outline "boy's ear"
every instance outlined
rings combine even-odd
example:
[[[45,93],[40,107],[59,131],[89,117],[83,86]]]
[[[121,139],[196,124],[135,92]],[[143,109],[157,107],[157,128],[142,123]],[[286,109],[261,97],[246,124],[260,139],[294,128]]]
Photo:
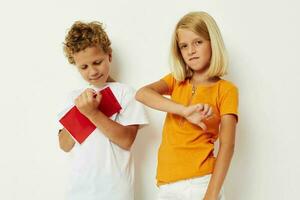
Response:
[[[110,52],[108,54],[109,58],[109,62],[112,62],[112,50],[110,50]]]

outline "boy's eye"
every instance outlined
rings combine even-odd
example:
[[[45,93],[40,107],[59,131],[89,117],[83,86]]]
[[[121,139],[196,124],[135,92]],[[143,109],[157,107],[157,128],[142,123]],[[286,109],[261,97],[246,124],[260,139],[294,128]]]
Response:
[[[96,65],[99,65],[103,62],[101,61],[97,61],[93,63]]]

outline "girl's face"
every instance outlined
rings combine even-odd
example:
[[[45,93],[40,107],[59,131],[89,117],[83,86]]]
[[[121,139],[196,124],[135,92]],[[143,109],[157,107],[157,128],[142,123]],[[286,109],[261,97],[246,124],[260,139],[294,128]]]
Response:
[[[75,64],[84,80],[85,80],[89,83],[97,87],[101,87],[106,82],[109,75],[109,68],[111,61],[112,56],[111,53],[106,53],[101,49],[103,48],[95,47],[89,47],[79,52],[74,54],[73,56],[75,63]]]
[[[177,33],[178,39],[178,45],[180,49],[181,54],[187,66],[193,70],[195,72],[205,72],[208,68],[210,63],[211,55],[211,45],[209,40],[206,40],[201,36],[187,29],[178,29]]]

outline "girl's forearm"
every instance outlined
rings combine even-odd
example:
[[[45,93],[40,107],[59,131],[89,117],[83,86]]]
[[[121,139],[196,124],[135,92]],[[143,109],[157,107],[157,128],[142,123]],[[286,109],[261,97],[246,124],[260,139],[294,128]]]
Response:
[[[225,144],[227,145],[220,145],[220,148],[216,159],[215,166],[213,172],[207,191],[204,199],[206,200],[214,199],[218,199],[219,194],[223,184],[225,178],[228,171],[233,154],[234,150],[234,145],[229,145]]]
[[[178,115],[183,116],[183,113],[185,106],[178,104],[168,98],[167,98],[153,90],[151,88],[143,87],[136,93],[136,99],[142,103],[154,109]]]

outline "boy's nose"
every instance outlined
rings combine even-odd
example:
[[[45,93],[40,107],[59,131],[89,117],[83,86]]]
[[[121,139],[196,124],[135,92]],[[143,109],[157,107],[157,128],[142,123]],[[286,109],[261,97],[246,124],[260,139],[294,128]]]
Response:
[[[98,72],[98,71],[96,67],[92,66],[91,67],[90,73],[93,74],[99,73]]]
[[[98,73],[98,69],[92,66],[91,66],[90,70],[90,74],[91,76],[99,74]]]

